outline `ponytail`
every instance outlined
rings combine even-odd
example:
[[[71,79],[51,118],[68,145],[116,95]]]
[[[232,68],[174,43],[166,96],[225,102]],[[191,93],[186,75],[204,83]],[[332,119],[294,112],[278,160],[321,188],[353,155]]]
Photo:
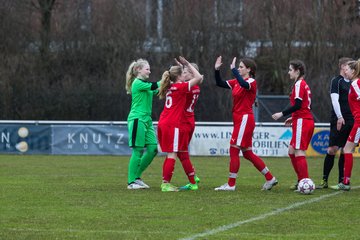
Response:
[[[165,98],[166,94],[172,83],[175,83],[177,79],[182,73],[182,67],[178,66],[172,66],[171,68],[163,73],[161,81],[158,95],[160,99],[161,99]]]
[[[170,72],[169,71],[165,71],[162,76],[161,83],[160,81],[160,86],[158,95],[160,99],[166,98],[165,97],[167,92],[171,85],[170,74]]]

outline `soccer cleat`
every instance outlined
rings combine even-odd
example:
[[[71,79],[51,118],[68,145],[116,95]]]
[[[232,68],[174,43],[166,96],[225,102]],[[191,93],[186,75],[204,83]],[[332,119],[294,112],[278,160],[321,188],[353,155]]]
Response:
[[[183,191],[190,190],[194,190],[192,191],[198,190],[198,186],[199,185],[190,183],[186,185],[179,188],[179,190]]]
[[[298,188],[298,182],[296,182],[296,183],[290,186],[290,190],[297,190]]]
[[[229,186],[228,183],[225,183],[225,184],[221,186],[214,189],[216,191],[235,191],[236,186],[235,185],[233,186]]]
[[[200,183],[200,179],[196,174],[194,177],[196,183]]]
[[[140,179],[136,179],[135,182],[135,183],[144,187],[145,188],[150,188],[150,186],[143,182],[142,179],[138,178]]]
[[[322,180],[320,184],[316,185],[316,189],[323,189],[328,188],[328,182],[326,180]]]
[[[277,179],[274,177],[270,180],[265,182],[264,186],[263,184],[262,190],[271,190],[273,186],[277,185],[278,183]]]
[[[178,188],[169,183],[162,183],[161,186],[161,191],[164,192],[175,192],[179,191]]]
[[[128,184],[127,189],[131,190],[144,189],[145,189],[145,187],[135,182],[131,182],[133,183]]]
[[[339,184],[332,186],[330,186],[330,188],[336,190],[340,190],[349,191],[351,189],[350,185],[346,185],[343,183],[339,183]]]

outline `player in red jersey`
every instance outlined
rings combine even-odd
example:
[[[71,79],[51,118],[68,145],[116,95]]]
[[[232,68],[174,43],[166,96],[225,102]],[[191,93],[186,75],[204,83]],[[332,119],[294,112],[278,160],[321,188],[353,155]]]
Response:
[[[237,70],[235,66],[236,62],[236,58],[234,58],[230,67],[233,74],[237,78],[225,81],[221,80],[219,68],[222,64],[222,58],[220,55],[215,62],[215,75],[216,85],[223,88],[231,89],[233,98],[233,107],[232,109],[234,126],[230,143],[230,162],[228,183],[214,189],[217,191],[234,191],[238,172],[240,167],[240,160],[239,153],[242,151],[244,158],[252,162],[255,167],[265,176],[266,181],[262,188],[264,190],[269,190],[279,182],[275,179],[261,158],[256,155],[252,152],[252,137],[255,126],[255,121],[252,107],[255,102],[257,87],[255,78],[256,64],[252,59],[246,58],[240,60],[239,67]]]
[[[344,152],[344,178],[342,182],[334,186],[331,186],[332,189],[339,190],[350,190],[350,182],[351,174],[353,166],[353,152],[354,148],[358,145],[360,137],[360,58],[356,61],[349,61],[345,69],[345,76],[352,81],[349,92],[348,99],[350,109],[354,118],[354,124],[343,150]]]
[[[294,169],[297,175],[298,182],[304,178],[309,178],[308,169],[305,151],[306,151],[313,135],[314,127],[314,122],[311,110],[311,91],[304,78],[305,72],[305,64],[299,60],[292,60],[289,65],[289,69],[288,73],[290,77],[294,82],[290,96],[291,107],[281,112],[275,113],[272,116],[275,121],[282,117],[291,114],[293,115],[285,121],[285,126],[292,126],[292,136],[288,150],[289,155]],[[290,188],[296,190],[297,188],[297,183]]]
[[[190,183],[182,188],[185,190],[197,190],[198,188],[195,179],[195,172],[190,160],[188,157],[184,157],[182,153],[188,151],[189,136],[186,132],[182,125],[185,116],[186,94],[191,91],[191,87],[200,83],[204,77],[184,58],[180,56],[180,62],[193,73],[193,78],[185,83],[185,75],[181,66],[172,66],[169,71],[165,71],[162,78],[159,93],[160,98],[165,98],[165,105],[160,117],[158,125],[158,139],[162,151],[168,153],[163,165],[163,183],[160,185],[163,192],[179,190],[170,183],[174,169],[175,160],[178,156],[187,175]]]
[[[199,97],[200,93],[200,87],[199,85],[196,85],[192,86],[190,91],[186,94],[185,117],[183,123],[185,129],[188,133],[188,138],[189,144],[191,140],[193,133],[195,129],[195,113],[194,115],[195,106]],[[185,81],[190,81],[193,77],[193,75],[189,68],[185,67],[183,73],[184,73]],[[198,72],[199,70],[198,66],[194,63],[190,63]]]
[[[190,92],[186,93],[186,101],[185,108],[184,117],[182,121],[181,126],[186,137],[187,134],[187,141],[189,146],[193,133],[195,129],[195,116],[194,112],[196,104],[200,94],[200,85],[195,85],[191,87]],[[194,77],[192,71],[187,67],[183,67],[183,65],[175,59],[176,63],[183,68],[183,73],[185,81],[189,81]],[[182,152],[178,152],[178,159],[186,161],[181,161],[182,163],[186,163],[188,158],[190,161],[189,153],[187,150]],[[187,185],[179,188],[182,190],[190,190],[188,187],[192,185]],[[200,182],[200,178],[195,174],[195,182],[198,183]],[[192,66],[198,71],[199,71],[197,64],[191,63]],[[175,161],[173,161],[174,166],[171,166],[173,170],[175,167]],[[193,171],[195,172],[195,168]]]

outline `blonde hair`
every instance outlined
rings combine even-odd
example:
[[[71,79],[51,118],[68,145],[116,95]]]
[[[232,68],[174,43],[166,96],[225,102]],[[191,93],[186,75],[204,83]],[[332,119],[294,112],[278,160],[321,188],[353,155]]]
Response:
[[[127,94],[131,94],[131,87],[134,80],[137,76],[139,72],[139,70],[143,68],[145,65],[149,65],[148,61],[144,59],[139,59],[135,61],[134,61],[130,64],[126,74],[126,82],[125,87]]]
[[[355,77],[359,78],[360,76],[360,59],[356,60],[358,61],[352,61],[348,62],[348,67],[349,65],[350,69],[354,70],[354,73],[352,77],[355,78]]]
[[[165,98],[166,94],[172,83],[176,82],[178,75],[179,77],[182,73],[182,67],[178,66],[172,66],[171,68],[163,73],[161,81],[158,95],[160,99],[161,99]]]

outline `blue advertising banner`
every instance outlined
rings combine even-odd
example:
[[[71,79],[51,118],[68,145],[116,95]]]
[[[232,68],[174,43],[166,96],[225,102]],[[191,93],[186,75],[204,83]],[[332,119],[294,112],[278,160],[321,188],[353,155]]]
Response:
[[[0,153],[7,154],[44,154],[79,155],[131,155],[131,149],[128,145],[128,131],[126,122],[73,122],[51,121],[9,121],[9,123],[4,121],[0,125]],[[229,143],[232,131],[232,123],[223,123],[219,124],[208,123],[197,125],[190,144],[189,149],[190,154],[196,156],[225,156],[229,155]],[[257,155],[262,156],[287,157],[288,147],[291,136],[291,128],[272,125],[265,127],[263,123],[261,126],[256,126],[253,136],[253,150]],[[329,138],[329,127],[326,125],[320,127],[316,127],[309,148],[306,152],[307,156],[319,156],[325,154],[328,146]],[[360,150],[356,147],[355,152],[355,156],[359,155]]]
[[[25,153],[28,154],[50,154],[51,129],[50,126],[34,125],[0,125],[0,153],[19,154]]]
[[[131,155],[131,150],[128,145],[128,131],[126,125],[117,126],[101,125],[52,125],[52,154],[81,155]]]

